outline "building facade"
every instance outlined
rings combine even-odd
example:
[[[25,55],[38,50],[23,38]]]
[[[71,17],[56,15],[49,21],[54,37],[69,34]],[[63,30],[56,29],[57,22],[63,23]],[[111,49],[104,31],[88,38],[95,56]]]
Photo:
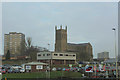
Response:
[[[109,52],[105,52],[107,51],[99,53],[98,53],[97,57],[100,61],[101,60],[109,59]]]
[[[76,53],[70,52],[64,52],[66,53],[58,52],[39,52],[41,53],[37,53],[37,61],[44,62],[45,63],[58,64],[75,64],[76,62]]]
[[[77,56],[77,60],[80,61],[88,61],[93,59],[93,54],[91,53],[93,53],[91,44],[89,43],[84,43],[78,44],[68,43],[67,48],[67,52],[76,52]]]
[[[89,43],[76,44],[72,43],[67,43],[67,25],[64,30],[63,28],[62,30],[62,26],[60,26],[60,30],[59,28],[58,30],[56,25],[55,28],[56,32],[55,37],[56,37],[55,42],[55,52],[73,52],[77,54],[77,60],[80,61],[89,61],[93,59],[93,56],[92,45]]]
[[[22,33],[10,32],[9,34],[5,34],[4,37],[4,55],[6,55],[8,50],[10,51],[10,55],[16,57],[14,56],[22,55],[20,54],[24,53],[25,45],[25,35]]]
[[[46,71],[48,64],[39,62],[28,62],[30,63],[25,63],[24,66],[24,68],[26,72],[37,72]]]

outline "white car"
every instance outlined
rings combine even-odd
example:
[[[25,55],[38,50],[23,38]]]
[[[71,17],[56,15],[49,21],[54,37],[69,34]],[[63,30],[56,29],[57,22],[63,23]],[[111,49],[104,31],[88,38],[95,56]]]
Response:
[[[12,65],[12,68],[15,69],[21,69],[22,67],[23,66],[16,65]]]
[[[21,68],[23,69],[20,69],[20,72],[23,73],[25,72],[25,69]]]
[[[56,71],[56,68],[54,67],[53,66],[52,71]]]

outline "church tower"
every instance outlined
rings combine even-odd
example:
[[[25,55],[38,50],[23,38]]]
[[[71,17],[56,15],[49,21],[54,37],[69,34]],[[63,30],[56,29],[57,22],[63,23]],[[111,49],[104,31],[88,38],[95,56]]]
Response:
[[[62,26],[61,24],[60,29],[57,29],[57,26],[55,26],[55,30],[56,34],[55,32],[56,36],[54,37],[56,37],[55,42],[55,52],[63,52],[67,51],[67,25],[64,30],[63,28],[62,30]]]

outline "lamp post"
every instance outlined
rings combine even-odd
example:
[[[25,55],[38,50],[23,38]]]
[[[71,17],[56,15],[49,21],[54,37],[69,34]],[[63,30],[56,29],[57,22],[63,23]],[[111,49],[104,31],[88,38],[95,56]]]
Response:
[[[50,80],[50,75],[51,63],[51,58],[49,61],[49,78]],[[48,53],[50,50],[50,44],[48,42]]]
[[[117,61],[117,57],[116,44],[116,29],[114,28],[111,29],[114,31],[115,43],[115,51],[116,63],[116,80],[118,77],[118,72]]]

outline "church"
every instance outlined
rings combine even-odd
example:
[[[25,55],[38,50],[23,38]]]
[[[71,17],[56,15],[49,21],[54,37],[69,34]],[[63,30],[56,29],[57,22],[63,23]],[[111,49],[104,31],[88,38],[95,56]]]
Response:
[[[79,61],[91,61],[93,59],[93,55],[92,46],[90,43],[83,43],[79,44],[71,43],[67,43],[67,25],[64,30],[62,27],[62,26],[61,24],[60,29],[57,29],[57,26],[55,26],[55,52],[63,52],[61,53],[68,52],[72,52],[76,53],[76,60]]]

